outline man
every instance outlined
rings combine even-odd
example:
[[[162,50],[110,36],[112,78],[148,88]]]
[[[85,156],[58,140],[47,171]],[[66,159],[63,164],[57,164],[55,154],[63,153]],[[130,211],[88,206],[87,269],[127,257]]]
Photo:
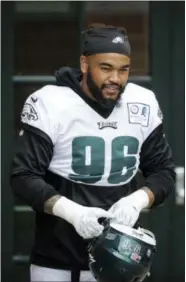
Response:
[[[36,223],[35,240],[31,256],[31,281],[75,281],[80,270],[80,281],[94,281],[88,269],[87,244],[91,238],[99,236],[104,231],[99,219],[108,218],[114,223],[118,223],[132,227],[136,224],[140,213],[144,208],[155,206],[162,204],[174,187],[175,172],[170,149],[164,134],[161,115],[158,103],[153,92],[144,88],[128,82],[130,63],[130,45],[125,31],[116,27],[100,26],[91,26],[83,33],[82,46],[82,54],[80,58],[80,71],[69,68],[62,68],[56,74],[56,85],[48,85],[40,89],[29,96],[24,105],[21,117],[22,126],[13,163],[11,183],[15,194],[25,200],[36,212]],[[145,178],[145,186],[131,194],[131,182],[140,168]]]

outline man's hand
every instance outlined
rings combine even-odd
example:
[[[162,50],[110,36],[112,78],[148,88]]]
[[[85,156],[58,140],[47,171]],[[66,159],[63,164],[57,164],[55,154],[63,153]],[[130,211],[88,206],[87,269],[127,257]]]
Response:
[[[79,235],[85,239],[88,239],[99,236],[102,232],[104,228],[103,226],[98,223],[98,219],[101,218],[110,218],[112,217],[111,213],[99,208],[86,207],[78,204],[64,197],[59,198],[53,207],[53,214],[62,218],[67,221],[74,226],[74,227]]]
[[[141,189],[137,191],[126,197],[121,198],[121,199],[114,204],[109,210],[110,214],[111,212],[113,217],[110,222],[116,223],[125,224],[124,225],[132,227],[134,226],[137,220],[142,209],[148,207],[150,203],[150,199],[149,198],[148,193]]]

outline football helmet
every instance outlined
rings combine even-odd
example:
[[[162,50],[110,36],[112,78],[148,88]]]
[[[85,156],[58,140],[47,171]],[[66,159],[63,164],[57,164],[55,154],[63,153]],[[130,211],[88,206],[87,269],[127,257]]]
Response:
[[[139,282],[144,280],[146,276],[150,275],[150,271],[152,260],[156,250],[156,242],[155,237],[153,233],[147,230],[140,228],[136,229],[122,225],[112,223],[105,226],[104,230],[100,236],[96,238],[90,243],[88,248],[89,256],[89,267],[92,273],[98,282]]]

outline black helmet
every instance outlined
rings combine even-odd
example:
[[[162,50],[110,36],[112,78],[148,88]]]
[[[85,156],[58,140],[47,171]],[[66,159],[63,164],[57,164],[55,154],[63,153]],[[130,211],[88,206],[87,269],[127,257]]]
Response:
[[[155,251],[156,241],[154,235],[150,231],[140,228],[136,229],[122,225],[112,223],[106,226],[102,234],[91,242],[88,249],[89,253],[89,267],[92,273],[98,282],[111,282],[115,281],[120,282],[132,282],[143,281],[149,273]]]

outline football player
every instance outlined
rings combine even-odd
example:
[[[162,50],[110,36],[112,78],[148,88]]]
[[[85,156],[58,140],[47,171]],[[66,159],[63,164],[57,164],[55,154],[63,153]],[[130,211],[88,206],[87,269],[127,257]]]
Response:
[[[125,30],[117,27],[98,25],[93,25],[84,31],[82,35],[82,48],[79,70],[65,67],[56,72],[56,84],[45,86],[30,95],[25,102],[21,116],[21,130],[13,161],[11,183],[14,192],[36,211],[36,225],[34,245],[32,250],[30,272],[32,281],[94,281],[94,277],[89,273],[87,245],[90,239],[98,236],[102,233],[104,228],[99,219],[108,218],[112,224],[119,224],[129,227],[135,227],[142,209],[154,207],[163,203],[174,187],[175,175],[173,162],[170,147],[165,137],[158,102],[155,95],[152,91],[132,83],[128,83],[131,55],[129,40]],[[131,183],[139,169],[145,177],[144,186],[132,193]]]

